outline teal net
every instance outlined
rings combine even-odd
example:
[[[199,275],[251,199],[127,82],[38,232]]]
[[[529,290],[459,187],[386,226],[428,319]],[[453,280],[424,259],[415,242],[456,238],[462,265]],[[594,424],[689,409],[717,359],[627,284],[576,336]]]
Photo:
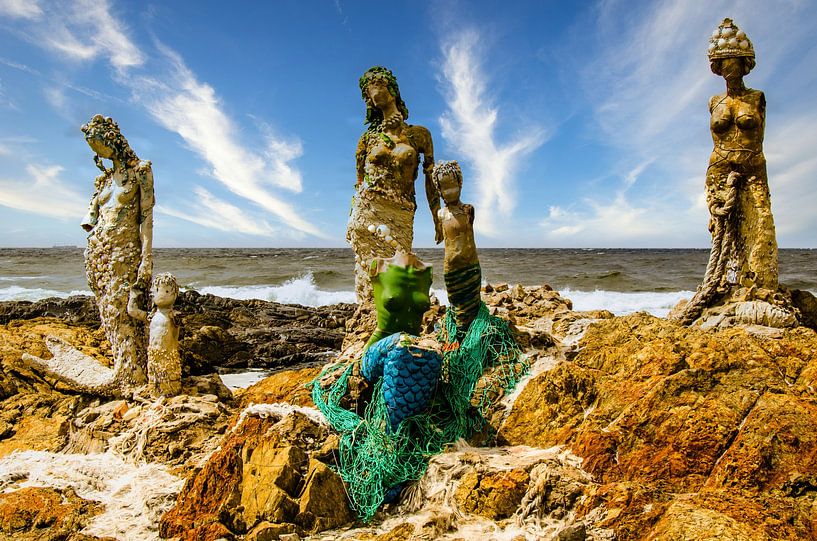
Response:
[[[484,302],[461,342],[449,341],[449,337],[457,337],[457,330],[452,311],[448,311],[438,338],[443,346],[443,369],[428,411],[405,419],[393,431],[390,424],[387,407],[381,393],[382,379],[375,384],[371,401],[362,416],[341,406],[341,402],[349,390],[349,379],[355,363],[329,365],[312,384],[313,401],[333,428],[340,433],[338,473],[347,485],[350,502],[363,522],[370,522],[389,490],[408,482],[420,479],[425,472],[430,457],[443,451],[446,446],[462,438],[469,438],[487,427],[486,416],[498,397],[514,388],[528,368],[506,320],[490,315]],[[338,378],[330,385],[324,388],[320,381],[332,377]]]

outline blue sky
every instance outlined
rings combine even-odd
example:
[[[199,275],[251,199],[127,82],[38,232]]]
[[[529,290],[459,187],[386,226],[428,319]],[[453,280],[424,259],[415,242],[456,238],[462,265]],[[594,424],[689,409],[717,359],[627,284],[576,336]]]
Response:
[[[427,126],[433,134],[437,159],[458,159],[466,175],[463,199],[476,205],[479,246],[560,247],[709,247],[703,185],[711,144],[707,98],[724,90],[724,81],[710,73],[706,53],[708,36],[724,17],[732,17],[754,43],[758,64],[745,83],[766,92],[768,104],[765,148],[780,247],[817,247],[817,3],[812,0],[672,1],[440,1],[372,2],[347,0],[251,2],[167,2],[0,0],[0,246],[85,245],[79,224],[91,195],[96,169],[79,127],[98,112],[116,119],[139,157],[153,161],[157,202],[154,233],[156,246],[342,246],[355,177],[354,148],[363,129],[364,108],[356,80],[370,65],[386,65],[396,74],[413,123]],[[433,245],[430,213],[421,207],[415,221],[415,245]]]

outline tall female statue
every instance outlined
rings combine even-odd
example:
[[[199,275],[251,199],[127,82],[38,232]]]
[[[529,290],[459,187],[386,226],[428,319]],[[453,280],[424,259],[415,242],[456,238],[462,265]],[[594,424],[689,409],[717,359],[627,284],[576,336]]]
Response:
[[[46,342],[55,357],[49,361],[24,354],[24,359],[30,364],[80,391],[97,394],[120,395],[129,389],[146,383],[146,331],[144,322],[129,315],[127,307],[146,309],[152,270],[152,235],[154,198],[152,169],[149,161],[140,161],[112,119],[97,115],[82,127],[87,143],[95,153],[94,161],[102,173],[95,180],[95,191],[87,214],[80,224],[89,232],[85,257],[87,280],[96,298],[103,330],[112,348],[114,366],[109,370],[55,337],[49,337]],[[112,168],[107,168],[102,159],[111,160]]]
[[[413,221],[416,208],[415,187],[420,157],[422,153],[426,195],[435,225],[435,242],[442,242],[442,233],[437,216],[440,205],[438,193],[431,179],[431,171],[433,164],[433,144],[429,130],[424,127],[405,124],[409,112],[400,94],[396,79],[390,70],[379,65],[368,70],[360,79],[359,84],[366,107],[366,123],[368,127],[359,141],[356,153],[357,182],[347,230],[347,239],[351,244],[355,253],[355,287],[358,304],[370,302],[373,296],[367,268],[375,257],[391,257],[398,248],[405,252],[411,252],[413,237]]]
[[[778,256],[763,147],[766,102],[763,92],[747,88],[742,79],[755,67],[755,53],[747,35],[727,17],[710,37],[708,53],[712,72],[723,77],[726,83],[726,92],[712,97],[709,102],[710,126],[714,145],[706,175],[706,196],[711,215],[709,227],[713,238],[713,245],[704,281],[693,298],[676,318],[688,324],[699,317],[704,309],[719,301],[736,301],[769,300],[778,291]]]

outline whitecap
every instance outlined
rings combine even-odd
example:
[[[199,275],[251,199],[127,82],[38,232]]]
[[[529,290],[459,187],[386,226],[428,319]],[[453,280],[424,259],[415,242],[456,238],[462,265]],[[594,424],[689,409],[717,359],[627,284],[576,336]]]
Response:
[[[571,300],[575,311],[587,311],[605,309],[617,315],[624,315],[644,311],[658,317],[666,317],[670,310],[682,299],[689,299],[694,295],[694,291],[654,292],[622,292],[601,290],[589,291],[576,291],[568,289],[562,289],[560,295]]]

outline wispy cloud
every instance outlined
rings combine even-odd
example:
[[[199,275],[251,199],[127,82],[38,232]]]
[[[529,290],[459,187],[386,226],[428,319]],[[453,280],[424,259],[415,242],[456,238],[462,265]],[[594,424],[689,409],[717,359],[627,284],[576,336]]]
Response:
[[[188,221],[205,227],[228,232],[236,232],[253,235],[272,236],[280,232],[264,220],[257,220],[247,215],[245,211],[216,197],[205,189],[197,186],[193,189],[197,197],[194,202],[194,207],[192,211],[186,211],[163,205],[156,205],[156,212]]]
[[[57,55],[77,61],[104,59],[114,68],[114,79],[131,92],[133,100],[142,106],[159,125],[179,135],[190,149],[208,164],[207,174],[237,195],[273,214],[285,227],[301,233],[324,237],[321,231],[306,219],[292,204],[270,191],[270,187],[296,193],[302,190],[302,176],[293,163],[303,152],[300,140],[278,136],[265,122],[257,121],[259,134],[252,143],[227,112],[215,89],[207,83],[199,80],[179,54],[155,40],[157,55],[150,57],[131,39],[127,26],[113,14],[110,3],[105,0],[77,0],[73,2],[60,2],[58,7],[40,15],[24,30],[29,39]],[[218,205],[218,200],[205,190],[197,193],[199,208],[217,207],[223,216],[233,216],[230,207]],[[46,98],[58,111],[65,108],[65,96],[61,89],[52,87],[46,91]],[[268,234],[272,229],[260,226],[254,229],[234,218],[230,222],[237,224],[246,232],[252,229],[258,234]],[[66,83],[61,86],[86,94],[94,91]],[[225,221],[197,219],[196,223],[212,227]]]
[[[762,64],[746,78],[749,85],[763,87],[776,63],[804,46],[811,47],[811,35],[801,30],[788,31],[785,40],[779,39],[779,28],[803,29],[795,20],[817,16],[814,7],[801,2],[782,2],[772,10],[761,0],[736,3],[726,0],[707,3],[661,0],[634,10],[629,2],[608,0],[597,3],[594,20],[584,21],[576,33],[576,42],[593,41],[593,47],[574,47],[570,50],[595,52],[591,57],[576,56],[567,60],[583,68],[578,72],[586,101],[593,107],[592,139],[615,150],[617,158],[611,167],[613,173],[603,187],[586,185],[586,192],[599,194],[584,198],[566,209],[551,211],[542,223],[546,235],[567,245],[594,244],[594,239],[620,245],[650,245],[658,231],[664,231],[663,242],[675,245],[706,245],[707,208],[702,203],[705,170],[711,148],[707,107],[709,95],[724,91],[724,82],[710,72],[705,48],[710,33],[725,16],[730,16],[752,38]],[[816,141],[810,141],[812,152],[792,150],[792,133],[771,129],[765,140],[775,212],[786,208],[786,213],[777,213],[778,233],[801,235],[816,224],[801,208],[814,208],[817,198],[809,186],[815,170],[808,164]],[[809,103],[807,110],[783,111],[770,109],[768,125],[780,124],[817,125],[817,113]],[[783,173],[800,191],[776,189]],[[776,80],[768,91],[791,95],[790,90]],[[785,161],[774,158],[781,147],[789,147]],[[812,129],[799,132],[808,143]],[[799,101],[807,104],[808,97],[800,91]],[[814,204],[804,205],[804,198],[814,198]]]
[[[442,46],[443,60],[440,77],[445,86],[446,112],[439,118],[443,136],[472,169],[478,193],[478,206],[483,211],[477,213],[475,228],[481,233],[491,236],[498,233],[496,220],[509,215],[516,204],[514,175],[524,157],[541,145],[544,139],[543,129],[529,126],[524,135],[519,135],[506,142],[498,142],[496,133],[499,112],[487,90],[489,82],[483,72],[479,36],[476,31],[470,30],[449,36]]]
[[[0,15],[16,18],[25,19],[37,19],[44,13],[36,0],[0,0]]]
[[[21,180],[0,179],[0,205],[5,206],[54,218],[66,219],[73,218],[81,218],[87,206],[87,201],[60,179],[60,174],[64,169],[59,165],[44,166],[29,164],[26,168],[26,172],[29,178]]]
[[[261,155],[238,142],[237,128],[224,111],[213,87],[199,81],[178,55],[169,49],[161,47],[171,69],[163,80],[152,77],[140,77],[124,80],[134,92],[134,96],[160,125],[180,135],[192,150],[211,165],[210,174],[235,194],[256,204],[275,215],[289,227],[308,234],[322,236],[321,232],[301,216],[293,206],[265,189],[266,184],[296,192],[302,190],[300,174],[288,163],[302,154],[300,143],[274,138],[269,130],[266,134],[266,146]]]

